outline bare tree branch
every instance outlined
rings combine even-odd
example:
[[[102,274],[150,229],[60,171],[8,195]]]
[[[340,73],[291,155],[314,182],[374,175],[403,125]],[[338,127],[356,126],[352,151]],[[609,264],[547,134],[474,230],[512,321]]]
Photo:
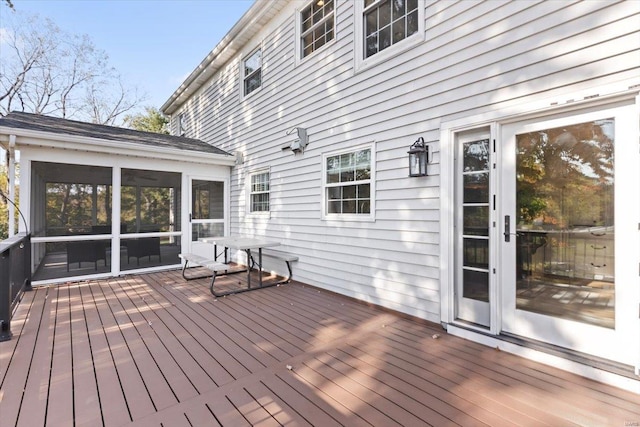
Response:
[[[123,114],[139,106],[145,99],[137,88],[127,85],[119,73],[108,65],[108,56],[104,51],[97,49],[88,36],[71,35],[64,32],[48,19],[42,19],[37,16],[27,16],[17,13],[12,15],[12,19],[7,19],[9,25],[3,29],[4,38],[0,41],[4,48],[0,50],[0,115],[5,115],[15,109],[40,114],[45,114],[109,124],[113,124],[122,118]]]

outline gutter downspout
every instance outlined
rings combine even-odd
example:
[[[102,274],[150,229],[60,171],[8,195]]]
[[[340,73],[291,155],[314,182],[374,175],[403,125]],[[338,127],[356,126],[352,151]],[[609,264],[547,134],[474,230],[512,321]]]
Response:
[[[16,201],[15,176],[15,155],[16,135],[13,134],[9,136],[9,146],[7,152],[8,176],[9,183],[8,193],[10,200]],[[8,203],[8,217],[9,221],[8,228],[8,237],[12,237],[16,234],[15,225],[15,208],[12,203]]]

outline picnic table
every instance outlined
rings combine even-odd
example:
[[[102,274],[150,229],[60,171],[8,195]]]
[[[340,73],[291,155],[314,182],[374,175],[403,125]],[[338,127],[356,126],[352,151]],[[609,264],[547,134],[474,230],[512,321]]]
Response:
[[[207,268],[212,271],[213,275],[210,287],[212,294],[217,297],[240,292],[272,286],[288,282],[292,276],[292,272],[290,262],[298,260],[297,256],[287,254],[280,252],[268,253],[263,253],[263,249],[279,246],[280,242],[263,238],[250,236],[221,236],[217,237],[209,237],[199,239],[200,242],[214,245],[214,258],[210,259],[196,254],[180,254],[180,257],[186,261],[182,273],[185,280],[192,280],[200,277],[186,277],[185,272],[189,262]],[[258,271],[261,272],[263,264],[263,255],[285,261],[289,270],[289,275],[285,280],[264,286],[261,273],[258,277],[259,282],[257,287],[252,287],[251,282],[251,269],[256,263],[258,266]],[[219,275],[233,274],[247,272],[247,288],[220,293],[215,291],[214,286],[215,278]],[[245,252],[247,256],[247,268],[232,268],[229,264],[229,249],[241,250]],[[224,262],[219,262],[218,246],[224,247]],[[257,250],[257,262],[254,258]]]

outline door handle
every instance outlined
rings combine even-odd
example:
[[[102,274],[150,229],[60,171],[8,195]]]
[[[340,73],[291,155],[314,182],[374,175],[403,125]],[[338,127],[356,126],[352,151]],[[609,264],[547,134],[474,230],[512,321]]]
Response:
[[[506,242],[510,242],[510,235],[511,237],[510,228],[510,217],[509,215],[505,215],[504,220],[504,241]]]

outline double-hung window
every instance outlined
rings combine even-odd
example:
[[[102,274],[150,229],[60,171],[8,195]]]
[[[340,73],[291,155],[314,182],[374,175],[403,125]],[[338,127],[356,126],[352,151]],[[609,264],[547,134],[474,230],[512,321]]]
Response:
[[[262,77],[261,73],[262,69],[262,56],[261,49],[257,49],[243,61],[243,95],[246,96],[261,87],[262,81]]]
[[[364,0],[364,58],[368,58],[401,41],[419,32],[419,0]]]
[[[352,151],[325,155],[324,170],[324,196],[324,217],[348,216],[356,218],[373,218],[373,207],[372,150],[370,146]]]
[[[177,131],[177,135],[182,137],[185,133],[185,128],[184,113],[180,113],[177,117],[176,123]]]
[[[300,18],[300,26],[301,32],[300,36],[301,42],[301,58],[304,58],[335,38],[334,0],[313,0],[301,11]]]
[[[265,213],[270,211],[270,175],[269,171],[261,171],[250,175],[249,204],[251,213]]]

